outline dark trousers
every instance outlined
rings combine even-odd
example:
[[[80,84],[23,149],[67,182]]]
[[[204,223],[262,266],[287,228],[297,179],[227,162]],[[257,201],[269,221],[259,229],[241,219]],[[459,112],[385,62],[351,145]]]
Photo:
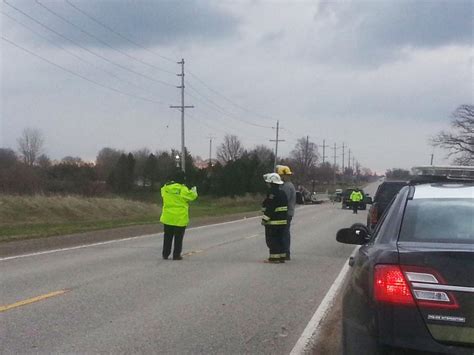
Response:
[[[352,201],[353,213],[357,214],[358,212],[359,202],[356,202]]]
[[[283,252],[286,253],[286,256],[290,256],[291,236],[290,227],[291,229],[291,222],[293,217],[291,216],[289,216],[287,220],[287,224],[285,228],[283,239]]]
[[[173,257],[175,258],[181,256],[183,239],[186,227],[181,227],[168,225],[164,224],[164,231],[163,248],[162,255],[164,258],[168,258],[171,252],[172,244],[174,238],[174,244]]]
[[[270,255],[269,260],[278,260],[285,257],[284,251],[283,240],[285,230],[285,226],[265,226],[265,233],[266,243],[269,249],[269,253]]]

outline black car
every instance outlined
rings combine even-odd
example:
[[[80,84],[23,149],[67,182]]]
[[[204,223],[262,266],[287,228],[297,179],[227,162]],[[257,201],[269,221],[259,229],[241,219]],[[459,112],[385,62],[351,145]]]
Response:
[[[374,196],[373,203],[369,210],[367,218],[367,226],[369,230],[373,230],[386,208],[394,197],[400,190],[403,187],[407,185],[407,181],[398,181],[385,181],[380,184]]]
[[[344,243],[362,245],[349,263],[352,267],[343,295],[343,322],[342,341],[344,354],[474,354],[474,179],[470,182],[464,177],[456,182],[454,174],[450,179],[435,179],[436,183],[415,183],[403,188],[392,201],[371,235],[364,224],[357,224],[337,232],[337,241]],[[474,176],[474,168],[467,168]]]
[[[351,208],[352,208],[352,202],[350,198],[351,193],[356,189],[354,188],[347,188],[349,189],[345,189],[342,193],[342,209]],[[372,199],[361,189],[359,189],[364,197],[364,198],[360,203],[359,201],[358,209],[361,210],[366,210],[368,204],[372,203]]]

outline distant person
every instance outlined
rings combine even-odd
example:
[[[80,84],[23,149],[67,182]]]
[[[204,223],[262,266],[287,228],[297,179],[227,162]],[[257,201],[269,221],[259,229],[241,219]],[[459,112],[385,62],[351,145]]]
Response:
[[[285,263],[286,254],[284,251],[283,239],[287,222],[288,201],[285,192],[279,188],[283,183],[279,175],[275,173],[268,173],[263,176],[268,186],[268,190],[267,195],[262,204],[262,209],[264,214],[262,217],[262,223],[265,227],[265,235],[266,243],[269,249],[269,258],[264,262],[271,263]]]
[[[353,210],[353,214],[357,214],[358,212],[359,204],[363,199],[364,198],[362,192],[360,191],[361,190],[357,188],[353,190],[350,196],[350,198]]]
[[[171,252],[172,245],[174,240],[173,260],[182,260],[181,252],[183,239],[186,227],[189,222],[189,202],[195,200],[198,196],[196,186],[190,189],[184,184],[185,180],[185,173],[180,171],[160,189],[163,202],[162,212],[160,220],[164,226],[164,235],[162,256],[164,260],[168,259]]]
[[[287,223],[284,234],[283,241],[284,251],[286,255],[285,260],[291,260],[291,254],[290,250],[291,242],[291,233],[290,229],[292,220],[295,212],[296,198],[296,189],[291,181],[292,173],[288,166],[280,165],[276,165],[276,172],[284,182],[281,188],[285,193],[287,197],[288,203]]]

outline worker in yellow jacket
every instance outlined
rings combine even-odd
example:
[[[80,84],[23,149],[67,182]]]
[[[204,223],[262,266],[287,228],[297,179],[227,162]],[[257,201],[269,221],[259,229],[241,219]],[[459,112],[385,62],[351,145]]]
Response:
[[[198,196],[196,187],[189,188],[184,184],[185,180],[184,172],[179,172],[174,176],[172,180],[166,183],[161,189],[161,194],[163,202],[162,213],[159,221],[164,224],[164,235],[162,257],[166,260],[170,256],[173,240],[174,240],[173,260],[182,260],[181,252],[183,239],[186,227],[189,222],[189,202],[195,200]]]
[[[350,200],[352,205],[354,215],[355,214],[357,214],[360,202],[365,198],[360,190],[360,189],[357,188],[353,190],[350,196]]]

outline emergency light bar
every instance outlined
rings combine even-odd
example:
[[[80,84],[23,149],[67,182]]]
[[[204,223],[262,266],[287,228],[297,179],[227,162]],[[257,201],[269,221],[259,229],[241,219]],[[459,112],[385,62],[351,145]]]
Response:
[[[421,166],[412,168],[412,173],[414,176],[422,178],[423,177],[444,178],[448,180],[470,180],[474,181],[474,166]]]

